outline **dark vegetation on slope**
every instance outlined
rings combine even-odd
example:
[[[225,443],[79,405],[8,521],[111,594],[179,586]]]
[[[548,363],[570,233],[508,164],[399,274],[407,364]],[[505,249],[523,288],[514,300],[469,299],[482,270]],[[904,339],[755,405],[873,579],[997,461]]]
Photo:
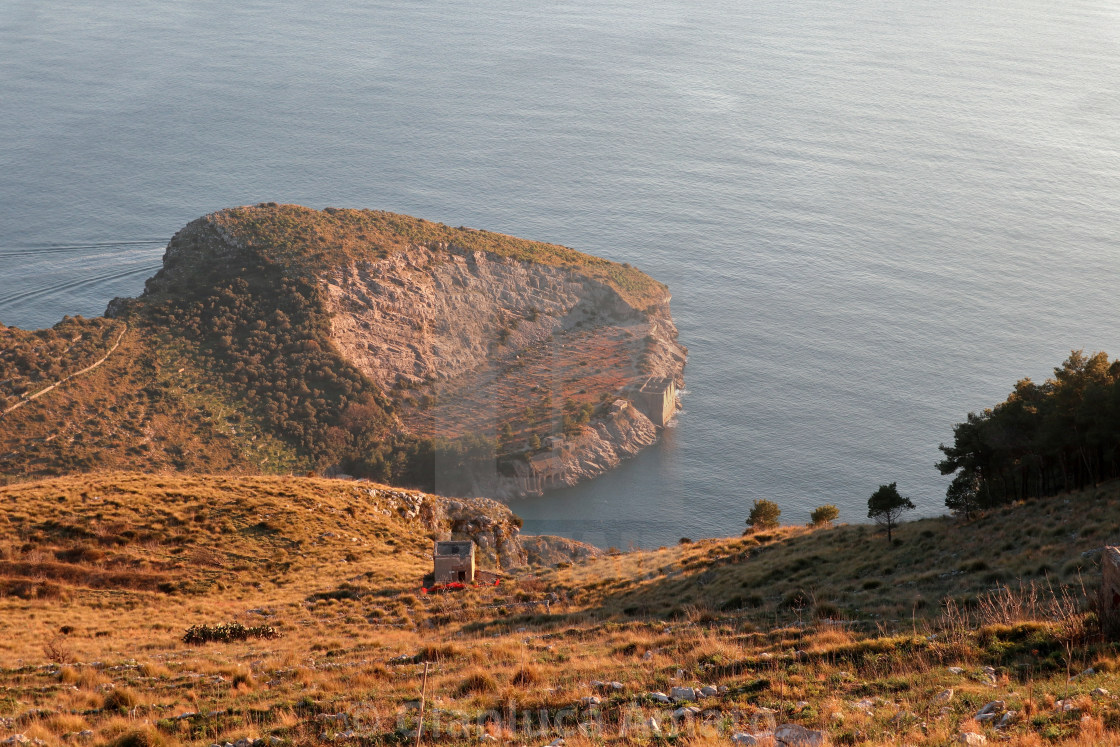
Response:
[[[293,267],[298,257],[294,252],[279,262],[270,251],[251,251],[224,257],[213,252],[221,239],[210,224],[197,222],[191,231],[179,232],[169,246],[169,255],[186,254],[187,259],[169,263],[148,285],[144,298],[129,306],[150,332],[169,342],[185,342],[194,353],[201,368],[219,373],[223,384],[246,411],[291,444],[313,466],[341,463],[361,474],[384,480],[393,450],[407,448],[393,440],[392,403],[328,344],[329,326],[322,291],[310,271]],[[396,474],[397,480],[416,482],[415,474]]]
[[[185,345],[157,337],[133,323],[121,337],[121,321],[99,320],[63,320],[51,330],[26,331],[5,328],[5,352],[0,361],[15,390],[25,389],[23,396],[31,396],[55,382],[72,375],[103,357],[119,337],[120,345],[101,365],[34,400],[19,399],[23,404],[0,416],[0,484],[22,478],[101,469],[127,469],[229,472],[290,470],[300,465],[291,448],[265,431],[234,402],[218,378],[200,366]],[[84,339],[73,342],[80,331]]]
[[[122,328],[122,324],[104,318],[90,319],[67,316],[52,328],[32,331],[0,325],[0,412],[74,372],[92,364],[108,351]]]
[[[1062,365],[1054,369],[1054,377],[1039,385],[1028,379],[1020,380],[1005,401],[978,414],[969,413],[966,421],[955,426],[953,444],[940,446],[946,458],[937,465],[943,475],[956,474],[947,492],[946,506],[965,515],[975,510],[1033,496],[1050,496],[1059,492],[1083,488],[1120,476],[1120,361],[1111,361],[1103,351],[1090,356],[1074,350]]]

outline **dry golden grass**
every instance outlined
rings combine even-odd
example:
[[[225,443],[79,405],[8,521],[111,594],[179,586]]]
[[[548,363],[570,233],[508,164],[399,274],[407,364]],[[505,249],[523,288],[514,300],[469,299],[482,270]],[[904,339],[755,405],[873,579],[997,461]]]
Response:
[[[734,731],[758,733],[783,722],[824,730],[833,744],[947,744],[968,727],[1011,744],[1120,744],[1120,704],[1111,696],[1092,695],[1096,687],[1120,692],[1119,651],[1088,636],[1066,644],[1062,625],[1046,620],[968,621],[957,629],[941,627],[938,536],[961,537],[953,569],[981,560],[967,541],[987,533],[988,567],[951,576],[950,593],[960,599],[993,570],[1022,569],[1025,553],[1046,552],[1057,569],[1080,557],[1088,541],[1069,540],[1068,516],[1111,517],[1099,495],[1071,496],[1061,512],[1033,503],[970,525],[925,521],[902,527],[897,547],[859,527],[813,530],[789,527],[758,535],[606,557],[575,566],[514,574],[501,585],[439,596],[419,593],[419,577],[429,569],[430,542],[420,521],[403,519],[364,484],[311,479],[157,476],[115,474],[10,485],[1,490],[4,558],[13,563],[56,563],[164,574],[177,585],[167,592],[132,585],[91,589],[80,575],[59,580],[66,597],[0,597],[0,739],[19,732],[55,745],[76,732],[93,731],[92,743],[193,745],[273,736],[289,744],[318,744],[321,734],[352,734],[362,745],[409,742],[423,690],[429,744],[467,744],[487,731],[513,744],[544,745],[563,732],[569,745],[726,744]],[[273,625],[283,638],[188,646],[180,640],[188,625],[221,622]],[[659,705],[647,693],[705,684],[728,689],[703,701],[700,719],[673,723],[673,706]],[[813,612],[827,601],[846,610],[898,610],[871,626],[822,620]],[[781,605],[807,582],[788,578],[808,553],[820,578],[805,610]],[[1002,700],[1021,716],[1002,731],[972,718],[990,700]],[[893,577],[877,589],[864,589],[864,564],[894,562]],[[746,579],[762,601],[757,608],[727,606]],[[1039,522],[1019,552],[998,549],[1018,536],[1021,521]],[[1066,668],[1078,673],[1093,663],[1098,671],[1067,683]],[[935,697],[948,687],[955,691],[943,714]],[[918,591],[931,601],[915,610],[909,596]],[[661,738],[645,727],[650,716],[661,722]],[[622,683],[622,690],[593,687],[593,681]],[[537,602],[556,592],[547,613]],[[582,704],[593,695],[602,701],[593,709]],[[841,587],[826,599],[820,588]]]

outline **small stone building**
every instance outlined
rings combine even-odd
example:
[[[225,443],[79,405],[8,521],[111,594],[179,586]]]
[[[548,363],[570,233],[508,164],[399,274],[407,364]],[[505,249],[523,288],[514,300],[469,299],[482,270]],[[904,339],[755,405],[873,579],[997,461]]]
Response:
[[[434,583],[441,584],[454,582],[469,583],[474,583],[476,574],[475,559],[475,549],[473,541],[469,540],[462,541],[436,541],[434,549]]]
[[[633,395],[634,402],[654,424],[664,428],[674,415],[677,409],[677,389],[673,378],[648,378]]]

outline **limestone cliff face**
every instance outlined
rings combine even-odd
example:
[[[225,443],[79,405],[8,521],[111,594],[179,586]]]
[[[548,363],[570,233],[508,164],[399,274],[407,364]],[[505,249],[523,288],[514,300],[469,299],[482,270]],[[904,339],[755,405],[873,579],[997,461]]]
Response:
[[[572,269],[529,263],[449,245],[410,248],[385,259],[336,268],[326,277],[333,343],[351,363],[388,391],[400,391],[400,417],[415,431],[453,437],[474,433],[496,436],[506,429],[505,452],[528,450],[528,459],[509,462],[503,474],[478,475],[467,492],[506,498],[594,478],[657,441],[658,429],[640,406],[627,405],[626,398],[651,379],[682,385],[686,351],[679,345],[666,294],[662,303],[641,312],[626,303],[613,289]],[[596,408],[585,424],[565,426],[565,412],[585,403]],[[563,433],[563,444],[534,454],[530,444]]]
[[[624,303],[615,292],[603,284],[561,268],[516,261],[483,252],[473,252],[441,244],[435,248],[413,247],[380,261],[358,263],[335,270],[326,279],[331,301],[333,341],[357,367],[386,389],[402,384],[415,385],[435,379],[455,379],[539,342],[551,339],[554,334],[593,322],[642,323],[641,314]]]

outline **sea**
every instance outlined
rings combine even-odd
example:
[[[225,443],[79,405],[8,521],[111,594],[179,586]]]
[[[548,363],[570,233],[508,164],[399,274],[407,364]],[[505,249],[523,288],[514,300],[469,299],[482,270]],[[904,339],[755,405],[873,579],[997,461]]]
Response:
[[[552,533],[623,549],[738,534],[755,499],[776,501],[785,523],[805,523],[816,505],[835,504],[844,523],[867,522],[867,497],[891,481],[918,506],[911,517],[943,514],[946,482],[935,466],[956,422],[1003,399],[1021,377],[1043,380],[1075,349],[1120,353],[1120,5],[1106,0],[518,0],[284,2],[7,0],[0,5],[0,322],[27,328],[49,327],[64,315],[98,316],[112,297],[136,295],[159,266],[168,237],[190,220],[217,209],[263,201],[381,209],[552,242],[638,266],[671,287],[673,314],[689,354],[682,411],[659,444],[594,482],[511,503],[530,533]]]

